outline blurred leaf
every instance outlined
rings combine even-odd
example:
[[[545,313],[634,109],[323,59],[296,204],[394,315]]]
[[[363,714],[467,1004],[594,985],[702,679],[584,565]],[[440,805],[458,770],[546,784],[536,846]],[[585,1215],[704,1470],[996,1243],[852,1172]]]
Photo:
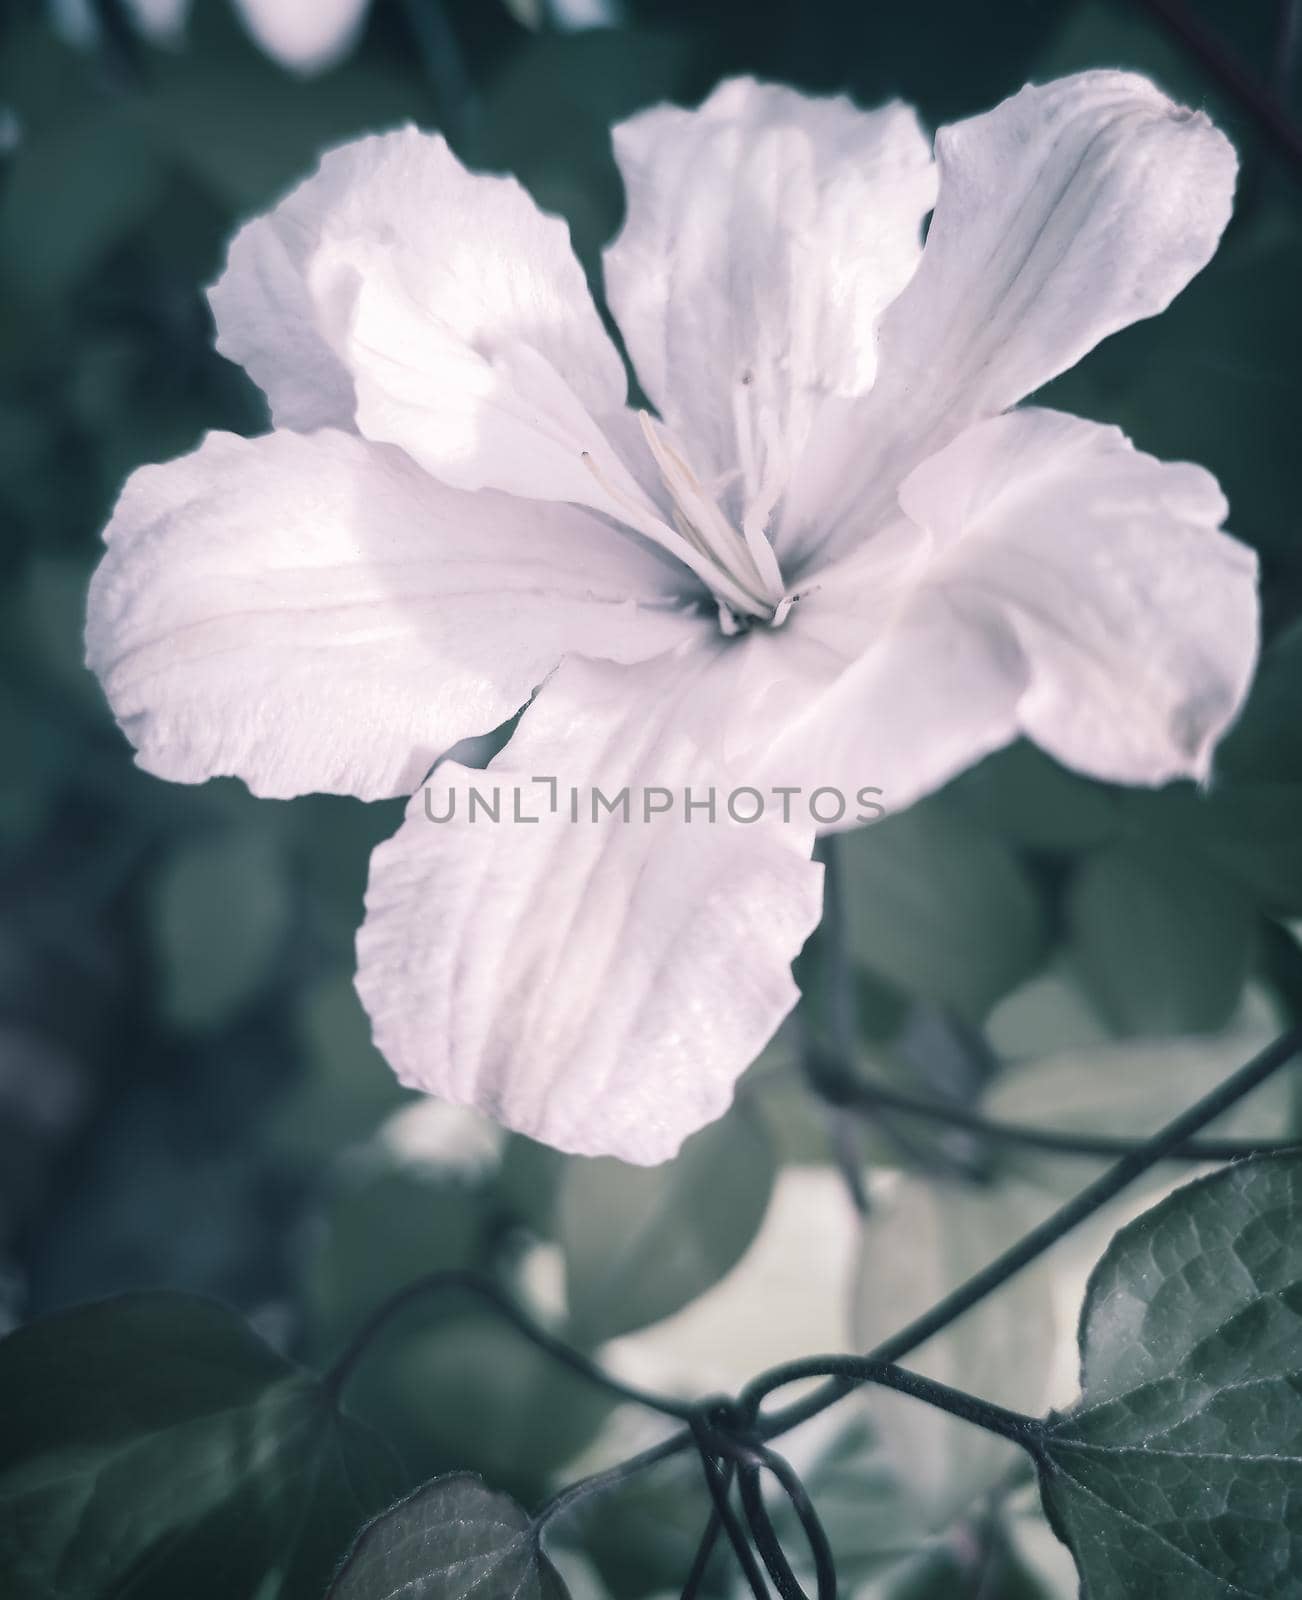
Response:
[[[353,1392],[355,1410],[382,1429],[417,1477],[471,1468],[524,1499],[536,1499],[553,1484],[557,1471],[590,1443],[612,1411],[611,1397],[530,1344],[516,1329],[464,1299],[428,1302],[408,1319],[407,1330],[394,1336],[383,1359],[371,1362]]]
[[[495,75],[484,93],[480,125],[468,158],[477,167],[508,170],[519,177],[543,208],[563,215],[570,224],[576,250],[591,273],[596,273],[598,251],[620,223],[623,198],[610,144],[610,125],[657,101],[690,98],[696,84],[697,57],[690,34],[596,30],[572,34],[542,33],[526,41]]]
[[[1039,963],[1044,937],[1040,907],[1028,876],[1007,844],[966,815],[946,795],[838,839],[850,949],[855,959],[915,997],[948,1007],[974,1022]]]
[[[1257,1006],[1225,1032],[1182,1039],[1134,1040],[1067,1049],[1004,1070],[982,1103],[982,1110],[997,1120],[1083,1135],[1093,1133],[1143,1139],[1215,1087],[1267,1045],[1281,1027],[1274,1012]],[[1206,1137],[1281,1138],[1289,1131],[1290,1085],[1282,1074],[1211,1125]],[[1061,1155],[1001,1144],[1000,1163],[1063,1195],[1075,1193],[1089,1169],[1074,1161],[1066,1164]],[[1137,1194],[1166,1181],[1161,1167],[1138,1183]]]
[[[293,78],[264,59],[241,37],[222,7],[210,7],[192,30],[190,46],[184,54],[154,56],[150,89],[139,97],[139,118],[155,146],[213,189],[226,203],[245,215],[266,207],[315,168],[323,152],[350,139],[415,121],[428,125],[438,111],[418,73],[398,73],[358,58],[308,80]],[[238,103],[232,101],[232,85],[238,85]]]
[[[596,1515],[577,1514],[559,1525],[556,1538],[566,1540],[566,1552],[577,1548],[596,1567],[608,1595],[630,1600],[677,1595],[692,1564],[703,1532],[705,1487],[698,1458],[682,1457],[668,1460],[637,1483],[631,1492],[603,1496]],[[703,1594],[730,1593],[732,1552],[717,1548]],[[629,1427],[625,1455],[638,1449],[640,1436]]]
[[[989,757],[957,781],[951,791],[954,800],[982,822],[987,829],[1021,847],[1048,852],[1073,852],[1099,845],[1117,832],[1121,821],[1114,796],[1109,790],[1065,770],[1033,745],[1023,741]]]
[[[1082,989],[1078,975],[1070,971],[1062,960],[1056,960],[1048,969],[1014,990],[997,1005],[987,1021],[984,1032],[993,1056],[1004,1061],[1043,1057],[1064,1050],[1085,1048],[1110,1041],[1114,1036]]]
[[[542,27],[545,20],[542,0],[503,0],[507,10],[521,25],[535,31]]]
[[[1302,1158],[1284,1157],[1240,1162],[1177,1191],[1114,1238],[1091,1279],[1081,1320],[1082,1400],[1077,1410],[1050,1419],[1040,1476],[1044,1504],[1056,1530],[1072,1550],[1091,1600],[1216,1600],[1233,1595],[1294,1593],[1302,1513]]]
[[[369,1138],[385,1116],[414,1099],[411,1093],[402,1088],[372,1043],[369,1023],[350,979],[339,976],[320,981],[301,998],[297,1014],[304,1045],[303,1075],[290,1086],[268,1120],[267,1132],[276,1146],[299,1160],[315,1163],[329,1162],[350,1146]]]
[[[1120,1032],[1157,1035],[1205,1032],[1225,1025],[1240,996],[1252,958],[1253,914],[1251,903],[1233,884],[1191,857],[1147,839],[1107,847],[1085,860],[1071,886],[1068,904],[1071,953],[1083,981],[1103,1016]]]
[[[985,1185],[928,1180],[899,1173],[873,1195],[874,1204],[863,1224],[853,1319],[853,1347],[868,1350],[919,1315],[1034,1226],[1050,1208],[1044,1196],[1022,1182]],[[1051,1273],[1031,1267],[909,1356],[910,1365],[930,1377],[1023,1411],[1038,1412],[1049,1400],[1058,1342]],[[881,1442],[884,1460],[914,1501],[917,1516],[931,1532],[943,1530],[979,1496],[993,1490],[1018,1456],[1015,1445],[888,1390],[871,1390],[863,1398]]]
[[[135,124],[124,101],[102,106],[84,103],[66,107],[60,123],[43,134],[24,139],[10,169],[0,202],[0,276],[8,300],[49,304],[65,296],[141,223],[161,194],[165,178],[164,161]]]
[[[759,1233],[736,1266],[719,1281],[673,1315],[604,1346],[601,1359],[617,1371],[655,1391],[689,1398],[712,1392],[736,1392],[760,1370],[784,1361],[846,1348],[850,1336],[847,1302],[858,1258],[859,1218],[841,1174],[827,1165],[792,1164],[781,1168]]]
[[[898,1592],[902,1583],[915,1581],[940,1558],[957,1593],[961,1580],[956,1557],[946,1563],[923,1509],[897,1478],[868,1415],[861,1413],[844,1425],[819,1449],[802,1475],[835,1552],[839,1581],[856,1596]],[[785,1537],[783,1546],[799,1558],[803,1551],[803,1539],[791,1508],[784,1504],[777,1509],[776,1526]]]
[[[351,1532],[397,1491],[392,1465],[380,1439],[341,1413],[314,1377],[275,1354],[237,1315],[214,1302],[173,1294],[143,1294],[87,1306],[28,1325],[0,1343],[0,1559],[13,1600],[102,1600],[107,1593],[159,1600],[233,1600],[274,1576],[282,1600],[316,1600]]]
[[[587,1443],[610,1409],[609,1397],[562,1369],[474,1298],[453,1290],[429,1292],[408,1310],[351,1382],[352,1409],[382,1431],[418,1478],[465,1467],[481,1471],[513,1492],[538,1494],[552,1470]],[[451,1268],[510,1266],[513,1221],[498,1186],[496,1168],[465,1162],[473,1113],[423,1100],[391,1120],[379,1137],[353,1153],[329,1206],[306,1275],[309,1350],[330,1360],[381,1303],[419,1278]],[[433,1141],[443,1152],[443,1161],[417,1159],[394,1134],[395,1125],[426,1111],[447,1114],[447,1135]]]
[[[1302,786],[1302,619],[1273,640],[1261,656],[1248,702],[1238,722],[1218,747],[1215,765],[1216,780],[1213,797],[1227,779],[1231,786],[1246,783],[1287,783]]]
[[[687,1141],[677,1159],[654,1168],[638,1168],[607,1158],[571,1162],[565,1173],[559,1196],[558,1237],[564,1251],[571,1335],[578,1341],[597,1343],[652,1323],[680,1309],[720,1279],[738,1261],[760,1228],[773,1186],[775,1167],[771,1143],[759,1121],[738,1108]]]
[[[289,931],[290,895],[282,857],[272,837],[260,831],[233,829],[186,846],[166,859],[154,888],[154,929],[162,980],[162,1005],[172,1021],[184,1027],[213,1027],[231,1018],[266,984],[271,961],[283,944]]]
[[[467,1474],[455,1474],[430,1483],[377,1519],[360,1537],[328,1591],[327,1600],[469,1600],[566,1600],[569,1593],[545,1554],[531,1519],[516,1503]]]
[[[1204,796],[1182,789],[1151,795],[1129,795],[1126,806],[1150,834],[1174,840],[1191,853],[1197,853],[1218,872],[1256,900],[1263,909],[1275,915],[1302,914],[1302,783],[1252,783],[1246,784],[1227,783]]]
[[[316,1345],[327,1352],[352,1333],[385,1299],[415,1279],[443,1269],[477,1265],[489,1199],[481,1186],[466,1182],[454,1173],[445,1175],[417,1168],[396,1169],[375,1157],[342,1182],[326,1214],[319,1248],[308,1266],[308,1287]],[[446,1315],[451,1303],[433,1307],[436,1315]],[[464,1311],[464,1299],[450,1309]]]

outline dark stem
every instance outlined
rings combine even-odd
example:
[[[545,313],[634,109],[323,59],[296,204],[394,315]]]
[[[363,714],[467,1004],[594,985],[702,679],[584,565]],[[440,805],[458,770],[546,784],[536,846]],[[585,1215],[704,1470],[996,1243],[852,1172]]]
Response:
[[[611,1468],[584,1478],[562,1489],[540,1508],[533,1518],[534,1535],[540,1536],[546,1525],[589,1496],[599,1494],[684,1451],[693,1442],[691,1433],[684,1430]]]
[[[870,1383],[896,1390],[1033,1450],[1044,1428],[1040,1420],[1007,1409],[885,1361],[868,1357],[834,1355],[810,1357],[769,1369],[743,1390],[738,1403],[746,1417],[757,1418],[762,1401],[778,1388],[813,1377],[833,1377],[847,1385],[846,1390]],[[764,1436],[772,1432],[772,1423],[759,1418],[759,1430]]]
[[[741,1497],[753,1538],[771,1578],[782,1600],[809,1600],[786,1557],[763,1500],[758,1459],[753,1457],[739,1464],[738,1478]]]
[[[822,1075],[818,1082],[818,1093],[833,1103],[856,1108],[882,1108],[919,1118],[941,1122],[999,1142],[1072,1156],[1114,1158],[1143,1150],[1145,1139],[1103,1134],[1079,1134],[989,1118],[978,1111],[960,1104],[912,1094],[888,1085],[866,1081],[842,1073]],[[1302,1148],[1298,1140],[1226,1139],[1189,1140],[1165,1152],[1162,1159],[1216,1162],[1295,1152]]]
[[[449,1269],[416,1280],[388,1299],[367,1321],[323,1379],[324,1388],[337,1399],[370,1346],[411,1304],[427,1295],[457,1291],[485,1300],[529,1341],[576,1374],[614,1396],[683,1421],[696,1415],[693,1405],[651,1393],[616,1379],[560,1338],[538,1325],[494,1280],[470,1269]]]
[[[799,1476],[782,1455],[761,1444],[755,1447],[764,1464],[781,1485],[804,1532],[814,1564],[817,1600],[837,1600],[837,1583],[834,1556],[826,1534],[812,1501]]]
[[[1148,9],[1159,19],[1243,107],[1259,125],[1274,146],[1294,167],[1302,169],[1302,133],[1281,101],[1228,51],[1214,34],[1178,0],[1142,0]]]
[[[1287,1064],[1302,1047],[1302,1028],[1293,1028],[1283,1035],[1205,1096],[1132,1151],[1128,1152],[1071,1200],[989,1264],[900,1331],[868,1353],[871,1359],[894,1363],[942,1330],[1044,1253],[1152,1167]],[[836,1377],[809,1396],[768,1418],[764,1430],[765,1437],[776,1437],[822,1411],[858,1385],[854,1379]]]
[[[702,1466],[713,1506],[711,1526],[725,1530],[737,1561],[755,1600],[769,1600],[768,1588],[745,1533],[730,1504],[729,1497],[735,1468],[730,1458],[719,1464],[713,1456],[707,1428],[698,1418],[693,1424],[693,1434],[700,1450]],[[710,1550],[706,1548],[709,1531],[707,1527],[707,1538],[701,1541],[707,1561]],[[701,1550],[698,1550],[697,1561],[701,1561]]]

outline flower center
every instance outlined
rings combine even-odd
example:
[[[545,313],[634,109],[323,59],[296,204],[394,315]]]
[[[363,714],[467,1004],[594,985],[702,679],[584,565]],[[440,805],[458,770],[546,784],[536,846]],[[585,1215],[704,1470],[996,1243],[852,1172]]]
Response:
[[[675,526],[688,545],[703,559],[695,569],[711,589],[719,606],[720,624],[725,633],[734,634],[757,622],[779,627],[793,604],[765,529],[780,490],[751,502],[737,530],[659,425],[644,410],[638,414],[642,430],[671,501]]]

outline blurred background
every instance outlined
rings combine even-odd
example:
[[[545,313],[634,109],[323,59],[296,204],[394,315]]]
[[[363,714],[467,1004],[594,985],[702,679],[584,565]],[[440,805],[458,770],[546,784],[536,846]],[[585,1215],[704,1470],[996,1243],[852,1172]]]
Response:
[[[691,1394],[736,1385],[769,1360],[872,1341],[982,1262],[1098,1168],[904,1111],[832,1108],[809,1067],[828,1040],[855,1054],[864,1079],[1002,1120],[1126,1135],[1157,1127],[1302,1007],[1302,135],[1302,4],[1118,0],[564,0],[374,0],[352,47],[309,73],[266,52],[232,0],[199,0],[151,36],[128,0],[6,0],[0,41],[0,1328],[75,1302],[143,1286],[197,1290],[239,1306],[272,1343],[308,1360],[328,1359],[386,1292],[434,1266],[475,1263],[500,1273],[578,1343],[630,1375]],[[1261,554],[1267,649],[1248,713],[1224,747],[1211,792],[1124,793],[1072,778],[1027,747],[1002,753],[916,809],[841,842],[842,928],[801,960],[809,1003],[745,1080],[736,1111],[655,1173],[565,1159],[399,1089],[373,1049],[350,980],[369,850],[396,827],[402,807],[324,797],[256,802],[234,781],[182,789],[139,774],[81,658],[85,590],[113,498],[133,467],[188,451],[208,428],[257,433],[268,425],[261,395],[213,350],[205,296],[234,228],[311,170],[322,148],[407,121],[443,130],[469,166],[516,171],[544,207],[565,215],[590,273],[622,213],[607,126],[646,103],[699,100],[721,76],[746,71],[873,104],[903,96],[930,125],[984,109],[1023,84],[1090,66],[1135,67],[1227,129],[1243,160],[1237,209],[1219,256],[1164,317],[1116,336],[1045,393],[1048,402],[1123,427],[1143,449],[1208,465],[1228,491],[1232,530]],[[1071,1568],[1025,1500],[1002,1443],[881,1402],[815,1430],[798,1454],[833,1528],[849,1592],[884,1596],[1073,1594]],[[355,1404],[398,1445],[410,1477],[466,1466],[526,1499],[645,1440],[638,1427],[489,1318],[455,1304],[403,1325],[359,1382]],[[1025,1408],[1072,1394],[1074,1307],[1114,1216],[924,1355],[935,1374]],[[638,1485],[573,1534],[584,1593],[640,1596],[680,1586],[703,1520],[699,1482],[669,1473]],[[1293,1132],[1294,1110],[1283,1090],[1243,1114],[1247,1132]]]

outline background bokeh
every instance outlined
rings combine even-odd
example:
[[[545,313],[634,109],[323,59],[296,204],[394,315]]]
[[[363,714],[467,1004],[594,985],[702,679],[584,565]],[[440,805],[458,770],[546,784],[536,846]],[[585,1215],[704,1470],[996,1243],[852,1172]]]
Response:
[[[1208,465],[1228,491],[1232,530],[1261,553],[1267,649],[1249,713],[1225,746],[1212,792],[1125,793],[1077,780],[1025,747],[998,756],[933,800],[842,844],[845,928],[865,1071],[1020,1119],[1134,1134],[1190,1100],[1302,1004],[1302,605],[1302,170],[1153,8],[1126,0],[624,0],[617,26],[571,31],[540,7],[489,0],[376,0],[358,48],[332,70],[302,79],[260,54],[223,0],[199,0],[182,43],[161,49],[132,38],[119,4],[76,46],[55,31],[45,5],[7,0],[0,44],[0,1326],[122,1289],[165,1286],[217,1295],[245,1311],[272,1342],[309,1360],[332,1353],[386,1291],[432,1266],[475,1263],[504,1273],[582,1344],[638,1375],[691,1392],[736,1382],[765,1361],[877,1333],[986,1258],[1094,1167],[1028,1159],[922,1122],[829,1112],[802,1078],[790,1029],[749,1076],[736,1113],[656,1175],[570,1161],[402,1093],[372,1049],[350,979],[369,849],[395,828],[401,808],[326,797],[256,802],[234,781],[181,789],[140,775],[80,657],[85,590],[114,494],[133,467],[189,450],[206,429],[263,430],[265,405],[241,372],[213,354],[205,297],[233,228],[309,171],[323,147],[408,120],[445,131],[468,165],[517,172],[543,206],[564,214],[590,273],[622,210],[607,125],[648,102],[697,100],[723,75],[746,71],[872,103],[901,95],[932,124],[983,109],[1026,82],[1098,64],[1136,67],[1222,124],[1243,159],[1237,211],[1218,257],[1166,316],[1113,338],[1047,392],[1049,402],[1125,428],[1142,448]],[[1046,1528],[1016,1511],[995,1523],[1007,1462],[970,1459],[941,1424],[883,1409],[807,1446],[824,1503],[846,1501],[838,1531],[860,1594],[993,1596],[1072,1592]],[[612,1459],[635,1429],[497,1323],[457,1305],[398,1333],[360,1384],[357,1402],[398,1444],[412,1477],[458,1465],[535,1499],[577,1458]],[[668,1474],[577,1531],[592,1593],[646,1594],[681,1583],[701,1521],[699,1489]],[[1186,12],[1302,125],[1298,5],[1204,3]],[[1060,1361],[1079,1276],[1063,1264],[1021,1293],[1017,1315],[960,1333],[1039,1373]],[[804,959],[807,1036],[845,1032],[824,949]],[[979,1388],[982,1366],[951,1349],[934,1359]],[[1285,1131],[1292,1111],[1277,1095],[1249,1125]],[[857,1183],[876,1198],[866,1220],[854,1207]],[[924,1509],[900,1510],[911,1474]]]

